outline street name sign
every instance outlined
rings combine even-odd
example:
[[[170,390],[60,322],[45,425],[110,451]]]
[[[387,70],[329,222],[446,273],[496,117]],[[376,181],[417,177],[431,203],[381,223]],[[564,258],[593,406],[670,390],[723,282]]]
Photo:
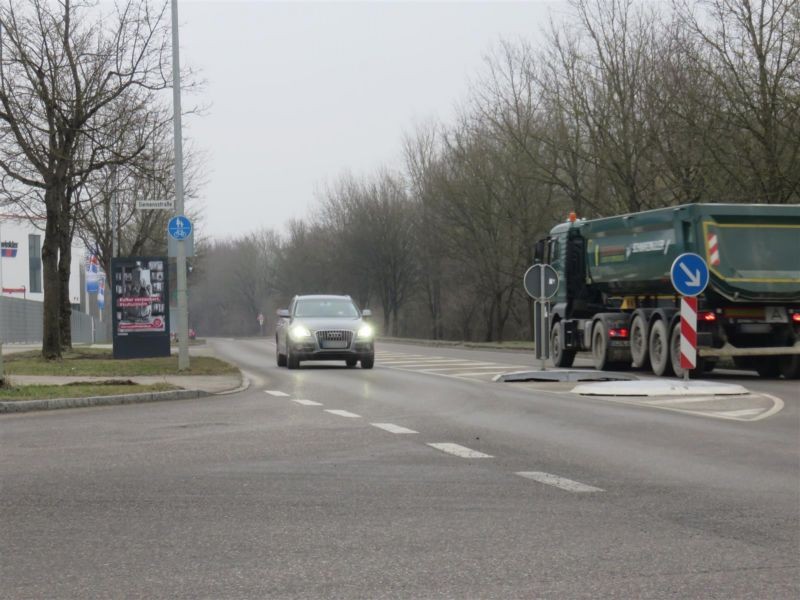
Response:
[[[174,204],[172,200],[161,200],[141,199],[136,200],[136,209],[141,210],[174,210]]]

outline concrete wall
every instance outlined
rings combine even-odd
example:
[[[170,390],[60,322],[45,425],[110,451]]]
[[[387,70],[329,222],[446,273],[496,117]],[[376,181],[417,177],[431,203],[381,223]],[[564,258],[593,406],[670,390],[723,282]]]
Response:
[[[43,304],[37,301],[14,298],[0,297],[0,337],[3,343],[38,343],[42,341]],[[110,330],[101,323],[84,313],[73,311],[71,320],[73,343],[78,344],[101,343],[110,343]]]

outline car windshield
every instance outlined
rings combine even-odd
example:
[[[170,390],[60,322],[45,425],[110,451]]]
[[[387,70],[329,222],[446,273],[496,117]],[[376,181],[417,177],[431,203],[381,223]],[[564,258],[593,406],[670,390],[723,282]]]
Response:
[[[357,318],[359,315],[358,311],[352,301],[348,299],[302,299],[297,302],[295,309],[295,317],[314,318],[334,317],[345,318]]]

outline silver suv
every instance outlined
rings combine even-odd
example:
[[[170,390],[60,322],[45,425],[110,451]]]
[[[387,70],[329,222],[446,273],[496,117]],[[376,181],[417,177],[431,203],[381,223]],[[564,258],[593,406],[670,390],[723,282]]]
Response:
[[[355,367],[359,360],[363,369],[371,369],[374,365],[374,328],[364,319],[371,316],[370,310],[359,311],[350,296],[316,295],[294,296],[289,309],[278,309],[279,321],[276,330],[277,365],[294,369],[298,368],[301,360],[344,360],[349,368]]]

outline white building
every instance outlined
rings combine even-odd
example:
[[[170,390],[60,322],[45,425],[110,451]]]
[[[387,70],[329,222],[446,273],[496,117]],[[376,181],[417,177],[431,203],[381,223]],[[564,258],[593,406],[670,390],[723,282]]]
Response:
[[[41,251],[44,238],[44,219],[35,223],[28,219],[9,215],[0,214],[0,293],[3,297],[25,298],[39,302],[43,301],[43,267],[41,257]],[[73,305],[81,306],[83,295],[81,286],[85,250],[79,246],[73,246],[69,293],[70,300]]]

